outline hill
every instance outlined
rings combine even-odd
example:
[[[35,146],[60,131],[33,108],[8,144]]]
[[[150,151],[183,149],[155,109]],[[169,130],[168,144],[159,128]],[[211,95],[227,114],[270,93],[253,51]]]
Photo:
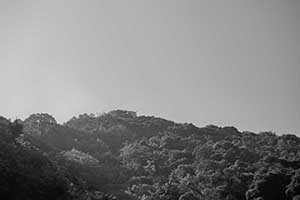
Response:
[[[212,200],[256,200],[260,199],[269,200],[293,200],[300,199],[300,138],[294,135],[285,135],[279,136],[271,132],[254,133],[250,132],[241,132],[233,127],[220,127],[212,125],[200,128],[188,123],[183,124],[164,119],[151,116],[139,116],[133,111],[115,110],[101,115],[83,114],[73,118],[63,124],[58,124],[55,118],[45,113],[33,114],[23,121],[12,122],[2,117],[0,121],[1,150],[0,159],[5,162],[1,162],[1,181],[10,178],[19,182],[2,181],[0,193],[1,199],[94,199],[185,200],[203,199]],[[21,191],[22,198],[12,191]],[[30,189],[23,188],[24,185]]]

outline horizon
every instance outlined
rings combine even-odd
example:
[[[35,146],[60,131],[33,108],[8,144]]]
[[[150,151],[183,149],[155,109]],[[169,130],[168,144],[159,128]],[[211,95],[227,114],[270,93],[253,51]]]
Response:
[[[108,1],[62,1],[55,0],[46,2],[28,1],[24,2],[0,1],[0,28],[0,64],[1,68],[0,87],[2,94],[0,101],[0,115],[12,119],[16,117],[23,119],[33,113],[48,113],[55,117],[58,122],[64,122],[83,113],[100,113],[116,109],[135,110],[139,114],[159,117],[181,123],[192,123],[199,127],[213,124],[219,126],[233,126],[242,131],[260,132],[271,131],[277,134],[294,134],[300,137],[300,69],[299,65],[300,61],[300,2],[276,0],[268,3],[259,1],[243,2],[233,0],[216,3],[209,1],[141,1],[133,0],[129,2],[119,1],[114,2]]]
[[[290,134],[295,135],[299,137],[299,135],[290,133],[279,133],[271,130],[257,131],[246,130],[242,130],[238,127],[230,125],[225,125],[221,126],[217,124],[208,124],[200,126],[196,124],[191,122],[187,122],[177,121],[163,117],[159,116],[143,114],[136,111],[134,111],[126,109],[112,109],[114,110],[102,111],[104,112],[86,113],[80,113],[76,115],[70,117],[66,120],[65,121],[61,121],[57,120],[55,116],[50,113],[42,112],[32,113],[27,116],[24,117],[26,118],[21,118],[15,117],[14,119],[3,116],[0,115],[0,117],[4,117],[9,120],[13,121],[14,120],[21,120],[23,121],[31,115],[38,114],[47,114],[53,117],[56,121],[58,125],[63,125],[73,118],[79,118],[80,115],[82,115],[86,114],[90,116],[91,115],[93,115],[93,117],[98,117],[102,115],[107,114],[112,111],[118,111],[116,110],[135,112],[138,118],[139,117],[144,116],[148,117],[152,117],[159,118],[170,121],[173,121],[174,123],[181,124],[191,124],[197,127],[198,128],[203,128],[209,126],[216,126],[221,128],[228,127],[232,127],[236,128],[239,132],[243,133],[244,132],[249,132],[257,134],[265,132],[271,132],[276,134],[277,135],[286,135]]]

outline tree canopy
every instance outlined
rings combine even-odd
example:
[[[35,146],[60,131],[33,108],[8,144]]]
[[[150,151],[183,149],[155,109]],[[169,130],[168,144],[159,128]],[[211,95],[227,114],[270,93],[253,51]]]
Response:
[[[188,123],[182,124],[151,116],[140,116],[131,111],[115,110],[101,115],[83,114],[73,118],[63,124],[58,124],[54,118],[47,114],[33,114],[23,121],[17,120],[12,122],[0,116],[0,144],[1,148],[0,159],[0,196],[6,199],[77,199],[168,200],[224,200],[256,200],[260,199],[269,200],[293,200],[300,199],[300,140],[297,136],[288,134],[279,136],[272,132],[251,133],[246,131],[242,132],[233,127],[220,127],[213,125],[200,128]]]

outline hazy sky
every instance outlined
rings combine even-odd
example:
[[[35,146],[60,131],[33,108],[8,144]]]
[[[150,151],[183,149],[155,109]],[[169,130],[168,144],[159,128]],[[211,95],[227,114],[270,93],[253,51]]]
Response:
[[[65,1],[61,0],[35,1],[0,0],[0,115],[12,118],[19,117],[23,118],[31,113],[47,112],[55,116],[58,121],[62,122],[80,113],[101,112],[117,108],[133,110],[141,114],[158,116],[181,122],[191,122],[199,126],[214,124],[221,126],[234,125],[240,130],[260,131],[271,130],[280,133],[300,133],[300,1],[296,0],[228,0],[224,1],[152,0],[110,1],[74,0]]]

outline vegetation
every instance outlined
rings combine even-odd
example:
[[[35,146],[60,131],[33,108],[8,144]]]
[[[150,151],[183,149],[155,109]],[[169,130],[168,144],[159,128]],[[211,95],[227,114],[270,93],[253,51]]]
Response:
[[[200,129],[192,124],[181,124],[159,118],[146,116],[139,116],[133,111],[116,110],[101,115],[85,114],[75,117],[60,126],[53,117],[47,114],[33,114],[23,121],[18,120],[12,121],[0,117],[0,199],[82,199],[159,200],[286,200],[300,200],[300,138],[294,135],[285,135],[279,136],[271,132],[254,133],[248,132],[241,132],[233,127],[219,127],[210,125]]]

